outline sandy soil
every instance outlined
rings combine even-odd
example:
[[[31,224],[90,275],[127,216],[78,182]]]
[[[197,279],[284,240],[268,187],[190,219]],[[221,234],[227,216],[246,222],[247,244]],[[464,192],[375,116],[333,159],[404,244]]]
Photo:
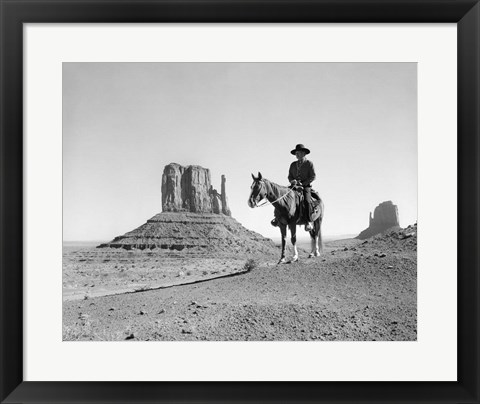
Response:
[[[73,291],[66,294],[63,309],[63,340],[122,340],[131,341],[178,340],[362,340],[417,340],[416,226],[363,241],[351,239],[328,242],[322,257],[307,259],[307,252],[302,250],[300,262],[276,266],[277,257],[259,257],[245,265],[249,257],[237,256],[232,260],[222,257],[192,257],[186,260],[172,257],[162,259],[143,252],[133,252],[125,259],[123,251],[109,251],[111,260],[98,268],[98,249],[74,249],[65,251],[64,289]],[[119,290],[129,283],[134,284],[135,293],[93,297],[85,292],[89,289]],[[150,291],[140,285],[156,285],[163,282],[164,288]],[[73,295],[82,296],[80,300],[68,300]],[[208,278],[223,275],[231,276],[208,280]],[[198,283],[175,286],[189,281]],[[157,266],[150,264],[158,259]]]
[[[232,258],[228,256],[219,254],[206,256],[202,253],[189,252],[188,254],[161,250],[148,251],[107,248],[83,248],[67,246],[63,248],[63,300],[77,300],[121,293],[149,290],[195,282],[218,277],[244,271],[245,257]]]

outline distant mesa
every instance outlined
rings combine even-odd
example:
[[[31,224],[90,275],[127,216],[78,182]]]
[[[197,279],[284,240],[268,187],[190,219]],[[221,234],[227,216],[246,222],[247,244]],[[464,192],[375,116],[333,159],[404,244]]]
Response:
[[[150,250],[157,249],[175,251],[190,252],[200,256],[204,254],[240,253],[249,254],[276,254],[277,250],[273,241],[245,228],[231,216],[226,194],[226,177],[221,175],[221,193],[212,187],[210,169],[194,165],[184,167],[174,162],[165,166],[162,177],[162,211],[137,228],[123,235],[114,238],[111,242],[100,245],[99,248],[109,247],[114,248]]]
[[[372,214],[370,211],[369,222],[369,227],[361,232],[356,238],[359,239],[366,239],[392,228],[399,227],[399,222],[398,207],[391,202],[393,201],[386,201],[379,204],[375,209],[372,218]]]

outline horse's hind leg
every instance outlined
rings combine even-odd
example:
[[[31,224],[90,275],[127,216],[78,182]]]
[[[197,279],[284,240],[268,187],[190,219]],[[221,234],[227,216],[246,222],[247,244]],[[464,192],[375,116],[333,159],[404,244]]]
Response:
[[[291,236],[291,240],[293,247],[293,253],[292,262],[294,262],[298,261],[298,252],[296,242],[296,224],[291,224],[289,225]]]
[[[278,263],[281,264],[286,263],[285,257],[286,247],[287,229],[286,225],[282,224],[280,224],[281,238],[282,245],[281,250],[281,257]]]
[[[321,233],[321,223],[322,221],[320,217],[319,219],[315,220],[314,225],[314,229],[310,232],[311,240],[311,252],[309,256],[311,258],[315,256],[319,256],[321,255],[321,251],[323,251],[323,245]]]

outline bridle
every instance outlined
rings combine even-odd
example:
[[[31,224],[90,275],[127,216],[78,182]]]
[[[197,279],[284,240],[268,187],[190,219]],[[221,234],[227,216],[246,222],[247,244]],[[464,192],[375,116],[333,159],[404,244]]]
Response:
[[[267,206],[272,205],[277,202],[284,198],[288,195],[293,191],[293,188],[290,188],[288,192],[284,195],[276,199],[275,201],[271,202],[267,200],[261,204],[257,204],[257,201],[255,201],[255,206],[253,207],[263,207]],[[265,185],[264,181],[262,180],[255,180],[256,183],[257,181],[263,185]]]

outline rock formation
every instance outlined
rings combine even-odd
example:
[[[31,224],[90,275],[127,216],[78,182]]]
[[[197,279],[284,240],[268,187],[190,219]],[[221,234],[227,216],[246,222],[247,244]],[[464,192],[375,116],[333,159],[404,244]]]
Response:
[[[146,223],[136,229],[116,238],[110,242],[100,245],[99,247],[123,248],[128,250],[135,249],[147,249],[152,250],[156,249],[189,252],[197,254],[240,253],[250,254],[255,253],[264,254],[273,253],[278,254],[278,250],[273,241],[245,228],[233,218],[228,216],[210,213],[172,212],[162,212],[149,219]]]
[[[210,170],[197,166],[190,166],[184,167],[175,163],[166,165],[162,177],[162,213],[157,214],[140,227],[99,246],[116,248],[166,251],[190,253],[196,256],[225,254],[229,256],[236,254],[257,255],[278,254],[278,250],[273,241],[245,228],[232,217],[228,205],[226,193],[226,178],[222,174],[221,194],[211,185]]]
[[[175,163],[172,163],[165,166],[162,178],[162,208],[163,212],[184,212],[225,214],[223,215],[231,216],[230,210],[228,206],[225,187],[226,176],[222,175],[222,193],[220,194],[212,187],[211,180],[210,170],[202,167],[193,165],[185,167]]]
[[[388,229],[395,227],[399,227],[398,210],[397,206],[392,203],[392,201],[387,201],[379,204],[375,209],[372,218],[372,214],[370,211],[369,222],[369,227],[360,233],[356,238],[361,239],[365,239],[371,237],[375,235],[383,232]]]
[[[228,206],[228,201],[227,199],[225,187],[226,179],[225,175],[222,175],[221,178],[221,197],[222,209],[222,213],[228,216],[231,216],[231,214],[230,210]]]

